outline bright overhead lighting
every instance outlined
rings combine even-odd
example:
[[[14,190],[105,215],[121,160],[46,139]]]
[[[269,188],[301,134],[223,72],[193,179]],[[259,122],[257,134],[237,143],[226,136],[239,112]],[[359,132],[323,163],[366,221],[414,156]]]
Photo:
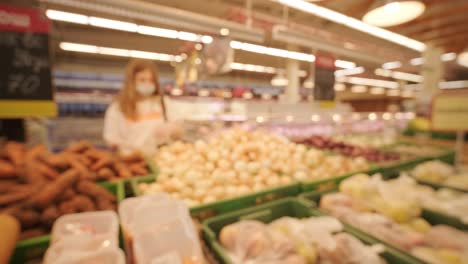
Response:
[[[303,87],[309,89],[313,89],[315,86],[315,79],[311,74],[305,81],[304,79],[303,86]]]
[[[175,39],[178,37],[178,31],[174,30],[159,28],[155,27],[145,26],[139,25],[137,31],[138,33],[148,35],[166,38],[170,38]]]
[[[384,87],[387,88],[395,89],[399,87],[399,86],[397,82],[381,80],[376,79],[372,79],[357,77],[341,77],[337,78],[337,81],[342,82],[344,82],[359,85]]]
[[[390,77],[396,79],[408,81],[413,82],[417,82],[419,83],[423,81],[423,76],[415,74],[408,73],[396,71],[387,70],[378,68],[374,72],[376,75],[386,77]]]
[[[50,10],[50,9],[46,11],[46,16],[50,19],[54,20],[67,22],[81,24],[88,24],[88,16],[65,12],[54,10]]]
[[[177,56],[167,54],[151,52],[135,50],[119,49],[118,48],[102,47],[91,45],[81,44],[77,43],[61,42],[59,45],[62,50],[68,51],[89,53],[105,55],[119,56],[128,57],[141,58],[154,60],[165,61],[175,61]]]
[[[250,92],[244,92],[242,95],[243,98],[246,99],[252,99],[253,98],[253,94]]]
[[[283,71],[279,71],[278,74],[273,77],[271,81],[271,85],[279,87],[286,86],[288,85],[289,81],[284,74]]]
[[[356,64],[353,62],[341,60],[336,60],[335,62],[335,66],[341,68],[347,69],[351,69],[356,67]]]
[[[425,10],[425,5],[420,1],[396,0],[376,0],[369,10],[369,12],[364,15],[363,20],[364,22],[375,26],[382,27],[387,27],[402,24],[412,20],[420,16]]]
[[[335,83],[334,86],[334,90],[337,91],[345,91],[346,87],[346,85],[342,83]]]
[[[356,93],[363,93],[367,92],[367,87],[362,85],[355,85],[351,87],[351,92]]]
[[[420,57],[418,58],[414,58],[410,60],[410,64],[414,66],[421,65],[424,63],[424,59]]]
[[[377,118],[377,114],[375,113],[371,113],[368,115],[368,119],[373,121],[374,120],[378,119]]]
[[[198,96],[202,97],[206,97],[210,95],[210,94],[209,90],[205,89],[201,89],[197,92]]]
[[[376,70],[375,68],[374,74],[380,76],[387,77],[391,77],[392,73],[392,72],[393,71],[384,69],[378,68]]]
[[[398,96],[400,95],[400,91],[398,90],[388,90],[387,93],[388,96]]]
[[[456,59],[457,58],[457,54],[454,52],[449,52],[451,53],[446,53],[441,55],[441,60],[444,61],[451,61]]]
[[[221,28],[220,31],[220,35],[223,36],[228,36],[230,34],[230,30],[227,28]]]
[[[468,88],[468,80],[461,80],[457,81],[452,81],[444,82],[440,82],[439,87],[442,89],[451,89],[464,88]]]
[[[230,44],[231,48],[238,50],[242,50],[250,52],[274,56],[286,58],[303,61],[310,62],[315,62],[315,55],[305,53],[290,51],[282,49],[268,47],[259,45],[236,41],[231,41]]]
[[[458,55],[457,59],[457,63],[462,66],[467,67],[468,67],[468,51],[466,51],[462,52],[462,53]]]
[[[137,24],[115,20],[108,19],[96,17],[89,17],[89,25],[105,28],[133,32],[137,32],[138,26]]]
[[[386,113],[382,114],[382,118],[385,120],[389,120],[392,119],[392,114],[388,112],[384,112]]]
[[[374,95],[378,95],[386,93],[385,92],[385,88],[379,87],[373,87],[370,89],[370,93]]]
[[[265,94],[261,94],[261,98],[265,100],[269,100],[272,99],[272,95],[267,93],[263,93]]]
[[[50,9],[45,12],[49,19],[73,23],[83,24],[110,29],[134,32],[141,34],[167,38],[185,40],[185,41],[200,42],[208,44],[212,43],[214,37],[207,35],[199,35],[194,33],[147,26],[122,21],[96,17],[89,17],[84,15],[53,10]]]
[[[249,71],[253,72],[266,73],[273,74],[277,72],[277,69],[272,67],[264,66],[260,65],[246,64],[234,62],[233,61],[230,65],[231,69],[236,70]]]
[[[321,120],[319,119],[321,119],[319,115],[315,114],[311,116],[311,120],[314,122],[317,122]]]
[[[382,68],[387,70],[399,68],[403,65],[402,64],[400,61],[394,61],[392,62],[387,62],[382,64]]]
[[[370,25],[359,20],[321,6],[302,0],[272,0],[295,9],[303,11],[322,18],[348,27],[359,31],[364,32],[376,37],[395,43],[420,52],[424,51],[426,47],[424,43],[384,29]]]
[[[339,70],[335,71],[335,76],[338,77],[352,75],[360,74],[364,72],[365,71],[364,67],[360,66],[362,67],[355,67],[355,68]]]

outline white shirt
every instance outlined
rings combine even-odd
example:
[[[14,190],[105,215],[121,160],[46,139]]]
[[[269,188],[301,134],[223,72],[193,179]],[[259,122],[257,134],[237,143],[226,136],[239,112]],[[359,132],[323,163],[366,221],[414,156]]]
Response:
[[[105,115],[103,135],[105,142],[111,145],[117,145],[121,154],[131,154],[132,152],[139,151],[147,155],[151,155],[155,153],[158,145],[167,141],[169,136],[166,132],[166,127],[161,103],[159,98],[149,98],[137,102],[137,120],[130,120],[126,118],[120,109],[118,102],[113,102],[108,108]]]

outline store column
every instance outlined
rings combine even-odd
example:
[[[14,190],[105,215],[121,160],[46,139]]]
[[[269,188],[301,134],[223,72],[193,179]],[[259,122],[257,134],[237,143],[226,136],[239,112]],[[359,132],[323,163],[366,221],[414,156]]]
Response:
[[[438,91],[440,82],[444,71],[442,62],[440,58],[442,54],[442,50],[440,48],[436,48],[429,44],[423,54],[423,63],[421,69],[421,74],[424,78],[423,83],[423,87],[420,96],[418,96],[418,103],[419,107],[418,112],[428,115],[433,94]]]
[[[299,76],[299,61],[291,59],[287,59],[286,72],[287,74],[288,84],[286,87],[285,94],[286,102],[291,103],[295,103],[299,101],[299,81],[300,83]],[[288,45],[288,50],[293,51],[297,51],[297,46],[293,45]]]

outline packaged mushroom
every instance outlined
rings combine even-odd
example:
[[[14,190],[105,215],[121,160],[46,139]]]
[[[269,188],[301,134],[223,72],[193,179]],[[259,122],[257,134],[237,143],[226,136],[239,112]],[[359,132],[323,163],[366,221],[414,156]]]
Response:
[[[138,186],[144,194],[163,192],[169,193],[174,198],[182,199],[190,207],[263,190],[269,188],[286,185],[301,181],[311,181],[339,176],[344,174],[368,169],[368,164],[364,158],[349,158],[337,155],[328,155],[318,149],[309,149],[304,145],[292,143],[283,137],[262,131],[251,132],[238,128],[234,128],[223,132],[208,140],[200,140],[193,143],[187,143],[177,142],[160,148],[154,160],[159,169],[157,182],[150,184],[143,183]]]

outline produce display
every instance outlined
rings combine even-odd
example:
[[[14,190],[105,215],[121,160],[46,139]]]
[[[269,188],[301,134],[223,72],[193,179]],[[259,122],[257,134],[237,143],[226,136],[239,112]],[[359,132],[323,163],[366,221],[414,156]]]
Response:
[[[29,149],[18,143],[8,142],[3,149],[1,162],[3,167],[0,174],[0,213],[5,213],[14,216],[21,224],[21,240],[47,234],[54,221],[61,215],[79,212],[102,210],[116,210],[116,197],[105,188],[93,182],[94,178],[90,178],[84,171],[76,167],[74,158],[69,158],[73,163],[66,162],[68,157],[79,157],[78,150],[72,147],[60,155],[47,153],[42,145]]]
[[[343,134],[335,135],[331,138],[336,141],[345,143],[357,146],[366,147],[373,147],[377,148],[387,146],[396,143],[397,138],[393,135],[386,135],[383,133],[370,134],[370,133],[356,133],[352,134]]]
[[[417,165],[409,174],[417,179],[421,180],[450,187],[454,187],[460,189],[468,190],[468,173],[463,173],[457,174],[457,173],[454,167],[446,163],[437,160],[433,161],[430,161]]]
[[[382,181],[379,176],[370,177],[361,173],[345,180],[339,185],[340,192],[325,195],[320,202],[320,207],[335,217],[380,239],[402,250],[407,251],[429,263],[468,263],[468,233],[443,225],[431,226],[427,221],[420,217],[422,206],[416,195],[407,194],[405,190],[398,189],[401,185],[398,180],[388,183]]]
[[[380,264],[387,263],[378,254],[383,248],[364,245],[360,240],[344,232],[342,224],[336,219],[331,217],[315,217],[300,219],[288,217],[283,217],[268,224],[251,220],[245,220],[224,227],[221,231],[219,237],[221,244],[227,251],[232,263],[273,264],[303,264],[326,263],[355,263]]]
[[[57,179],[63,171],[72,168],[79,172],[79,177],[84,180],[97,181],[110,181],[130,178],[136,176],[146,175],[150,173],[147,163],[143,156],[137,153],[126,156],[119,156],[107,151],[98,149],[85,140],[71,144],[67,149],[59,153],[51,153],[46,150],[45,146],[41,145],[28,149],[22,144],[14,142],[7,142],[0,152],[0,179],[16,179],[23,182],[33,182],[48,181]]]
[[[160,148],[155,158],[155,162],[159,168],[159,174],[156,182],[151,184],[141,183],[139,187],[142,193],[147,194],[165,192],[186,202],[190,207],[263,190],[272,187],[286,185],[299,181],[310,181],[338,176],[348,173],[365,170],[369,168],[368,164],[364,158],[348,158],[337,155],[333,156],[316,149],[308,149],[304,145],[292,143],[283,137],[262,131],[249,132],[239,128],[234,128],[223,132],[207,141],[199,140],[194,143],[187,143],[177,142]]]
[[[394,147],[392,147],[392,151],[398,152],[399,153],[406,154],[414,156],[434,156],[439,154],[443,151],[439,148],[431,146],[417,145],[409,145],[401,144]]]
[[[387,152],[381,151],[375,148],[358,146],[332,140],[332,139],[320,136],[313,136],[302,140],[297,143],[299,143],[314,147],[321,149],[325,149],[331,151],[339,153],[345,156],[358,157],[362,157],[369,161],[378,163],[396,161],[400,160],[400,155],[396,153]]]

